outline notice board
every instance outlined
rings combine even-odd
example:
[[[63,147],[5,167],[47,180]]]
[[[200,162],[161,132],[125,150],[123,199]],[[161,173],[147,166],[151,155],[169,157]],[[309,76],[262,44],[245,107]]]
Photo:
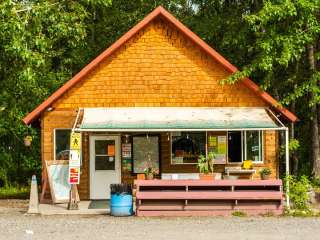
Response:
[[[50,191],[52,198],[53,203],[64,203],[69,201],[69,194],[71,186],[68,182],[69,170],[69,164],[67,160],[58,160],[54,161],[46,161],[46,166],[49,183],[50,189]]]
[[[148,136],[150,137],[142,136],[134,136],[133,139],[133,172],[136,173],[143,173],[145,168],[150,167],[151,167],[159,171],[159,137],[157,136]]]

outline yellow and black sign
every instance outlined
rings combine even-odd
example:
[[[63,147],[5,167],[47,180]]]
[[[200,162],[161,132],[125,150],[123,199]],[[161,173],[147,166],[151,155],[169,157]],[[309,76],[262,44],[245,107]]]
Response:
[[[81,144],[81,133],[72,132],[70,138],[70,149],[73,150],[80,150]]]

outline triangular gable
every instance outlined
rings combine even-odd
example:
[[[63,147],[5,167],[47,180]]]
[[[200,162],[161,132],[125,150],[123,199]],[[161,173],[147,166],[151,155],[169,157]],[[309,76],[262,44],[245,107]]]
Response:
[[[153,11],[112,45],[92,61],[70,80],[66,83],[36,108],[23,119],[25,124],[29,124],[39,117],[42,112],[49,107],[66,92],[74,86],[99,65],[99,64],[110,56],[137,33],[157,17],[161,16],[170,22],[195,44],[198,46],[210,56],[218,62],[227,70],[231,73],[235,73],[239,70],[196,35],[162,7],[160,6]],[[261,90],[255,83],[248,78],[242,80],[243,84],[260,97],[268,104],[276,109],[281,113],[289,120],[293,122],[297,121],[297,117],[288,110],[282,107],[279,102],[278,102],[266,92]]]

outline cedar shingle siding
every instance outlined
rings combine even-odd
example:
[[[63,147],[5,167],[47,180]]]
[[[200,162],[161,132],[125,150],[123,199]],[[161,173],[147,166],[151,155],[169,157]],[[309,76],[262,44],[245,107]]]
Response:
[[[75,86],[54,103],[52,112],[45,112],[41,115],[42,123],[42,160],[50,160],[54,158],[53,139],[54,128],[71,128],[74,122],[77,108],[82,107],[193,107],[260,107],[267,106],[265,102],[240,82],[233,85],[222,85],[218,82],[230,74],[217,62],[207,55],[190,40],[185,37],[166,21],[157,18],[137,34]],[[83,166],[79,190],[81,199],[89,199],[89,147],[88,132],[83,136]],[[265,135],[265,164],[273,169],[273,178],[277,173],[277,134],[273,131],[268,131]],[[176,171],[177,167],[170,166],[170,150],[166,135],[162,135],[162,172]],[[197,171],[194,166],[178,166],[180,172]]]

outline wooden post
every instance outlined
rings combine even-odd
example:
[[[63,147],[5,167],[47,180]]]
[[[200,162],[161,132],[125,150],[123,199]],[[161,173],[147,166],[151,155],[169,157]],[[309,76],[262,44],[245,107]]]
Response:
[[[287,127],[285,130],[285,151],[286,169],[286,176],[288,177],[290,173],[289,158],[289,131]],[[288,209],[290,209],[290,205],[289,190],[289,182],[287,178],[286,180],[286,205]]]
[[[77,188],[76,184],[73,184],[71,185],[70,194],[68,206],[68,210],[77,210],[79,209],[77,197]]]
[[[46,176],[43,183],[42,188],[40,200],[40,203],[44,203],[45,201],[45,193],[47,188],[48,182],[47,176]]]

